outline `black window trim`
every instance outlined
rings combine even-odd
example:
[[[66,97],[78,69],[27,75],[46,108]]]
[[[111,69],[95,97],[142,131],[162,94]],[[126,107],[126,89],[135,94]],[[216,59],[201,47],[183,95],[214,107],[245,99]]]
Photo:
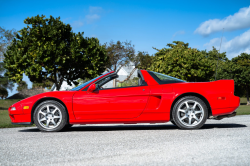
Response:
[[[172,80],[167,80],[163,81],[165,80],[160,80],[153,72],[149,71],[146,71],[158,82],[156,83],[162,84],[166,84],[179,83],[184,83],[184,81]]]

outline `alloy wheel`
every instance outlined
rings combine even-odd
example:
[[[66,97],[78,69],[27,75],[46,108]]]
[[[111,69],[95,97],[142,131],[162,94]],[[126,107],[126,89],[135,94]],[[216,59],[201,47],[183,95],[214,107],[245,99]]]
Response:
[[[186,100],[179,104],[178,108],[177,109],[177,116],[179,121],[185,126],[190,126],[188,127],[197,126],[199,124],[200,124],[204,117],[204,110],[201,104],[198,102],[194,100]]]
[[[62,120],[62,113],[60,109],[57,106],[53,105],[45,105],[39,109],[37,116],[38,123],[44,128],[49,129],[53,129],[60,125],[60,124]]]

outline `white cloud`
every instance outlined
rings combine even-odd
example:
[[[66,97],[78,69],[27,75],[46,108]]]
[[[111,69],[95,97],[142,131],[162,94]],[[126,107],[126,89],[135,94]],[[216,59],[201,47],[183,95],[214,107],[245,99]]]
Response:
[[[76,20],[78,21],[74,21],[72,24],[72,26],[75,30],[76,29],[83,26],[84,25],[84,21],[82,20]]]
[[[186,31],[183,30],[175,32],[173,36],[172,35],[172,40],[175,36],[179,35],[182,35],[186,33],[184,32]]]
[[[101,8],[103,7],[96,7],[90,6],[89,9],[88,14],[83,18],[85,19],[80,19],[75,21],[72,23],[72,27],[75,29],[79,28],[86,24],[90,24],[100,19],[101,18],[101,14],[105,11]]]
[[[227,52],[227,57],[230,59],[237,56],[243,52],[250,53],[250,28],[249,30],[238,36],[228,41],[227,40],[225,37],[222,39],[221,50],[220,52]],[[216,49],[219,49],[220,47],[221,38],[215,38],[211,40],[210,41],[210,42],[205,44],[204,46],[209,50],[211,50],[213,45]]]
[[[89,9],[89,14],[85,16],[87,24],[90,24],[94,22],[95,21],[99,20],[101,16],[99,15],[104,12],[103,11],[102,7],[98,7],[90,6]]]
[[[219,19],[211,19],[202,23],[195,31],[194,33],[196,33],[206,36],[212,33],[220,31],[224,28],[225,31],[231,31],[246,28],[250,27],[250,5],[249,7],[241,8],[238,12],[233,15],[231,15],[221,20]]]
[[[93,14],[94,13],[101,13],[103,11],[102,7],[96,7],[90,6],[89,8],[89,12]]]
[[[88,24],[92,23],[97,20],[100,19],[100,15],[96,14],[91,14],[86,16],[86,20]]]

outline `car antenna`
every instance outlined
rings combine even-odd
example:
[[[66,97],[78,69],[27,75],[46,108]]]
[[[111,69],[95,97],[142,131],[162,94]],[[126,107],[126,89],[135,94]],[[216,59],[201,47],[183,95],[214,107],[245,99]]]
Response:
[[[220,51],[221,47],[222,41],[224,31],[224,27],[223,30],[221,39],[219,51],[218,56],[216,69],[215,80],[216,82],[217,71],[219,58]]]

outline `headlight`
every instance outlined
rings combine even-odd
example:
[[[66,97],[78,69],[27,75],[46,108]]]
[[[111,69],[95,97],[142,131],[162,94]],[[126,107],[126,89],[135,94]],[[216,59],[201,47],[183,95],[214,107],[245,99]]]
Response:
[[[16,110],[16,108],[14,107],[12,107],[11,110]]]

